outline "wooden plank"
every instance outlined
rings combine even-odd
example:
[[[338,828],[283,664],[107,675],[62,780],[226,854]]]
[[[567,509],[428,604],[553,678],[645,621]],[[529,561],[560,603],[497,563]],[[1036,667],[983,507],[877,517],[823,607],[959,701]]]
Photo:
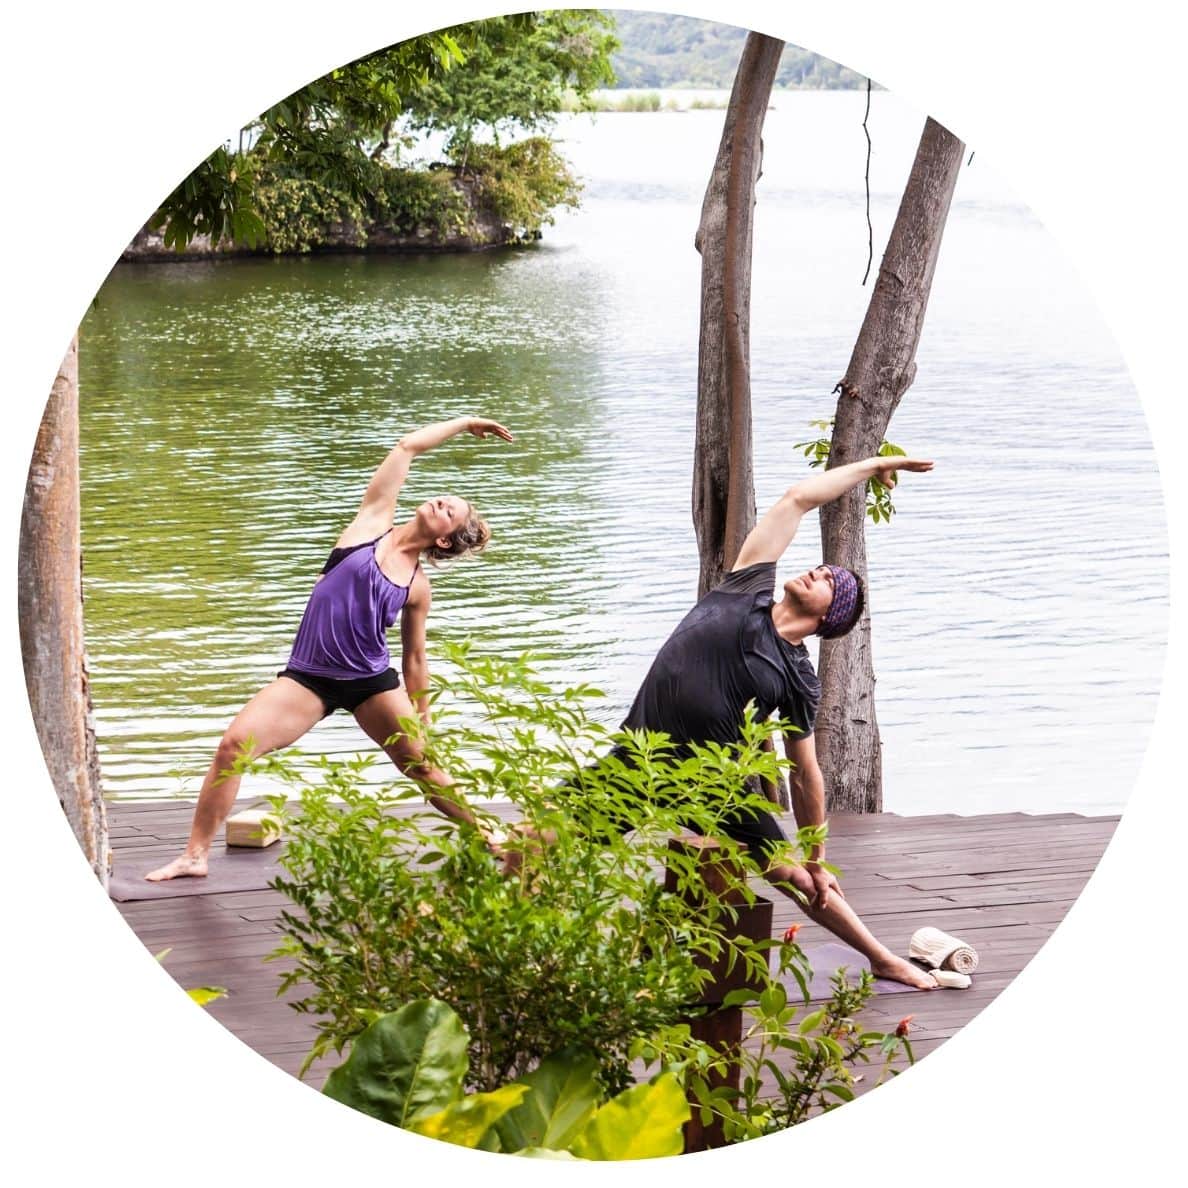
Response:
[[[830,858],[842,868],[847,897],[885,942],[906,952],[907,937],[922,923],[938,924],[977,947],[982,960],[970,990],[876,996],[861,1016],[870,1027],[889,1031],[904,1015],[914,1014],[912,1040],[921,1060],[994,1000],[1042,946],[1085,885],[1112,834],[1117,818],[1084,818],[1069,814],[911,817],[837,814],[831,823]],[[274,924],[289,900],[271,889],[117,904],[121,915],[151,952],[173,946],[164,968],[181,986],[226,985],[232,994],[207,1008],[216,1018],[277,1067],[295,1075],[315,1036],[312,1021],[288,1005],[310,991],[297,985],[278,998],[279,979],[294,961],[262,961],[282,940]],[[122,865],[156,856],[188,834],[192,802],[163,805],[122,804],[109,805],[113,849]],[[787,897],[773,893],[773,932],[780,933],[793,921],[804,924],[802,944],[829,937]],[[306,1082],[317,1088],[340,1059],[332,1055],[318,1062]],[[868,1092],[878,1071],[871,1066],[856,1091]],[[515,806],[501,805],[494,810],[504,820],[515,819]],[[401,806],[400,816],[425,811],[420,804]],[[764,883],[755,881],[756,892],[769,894]]]

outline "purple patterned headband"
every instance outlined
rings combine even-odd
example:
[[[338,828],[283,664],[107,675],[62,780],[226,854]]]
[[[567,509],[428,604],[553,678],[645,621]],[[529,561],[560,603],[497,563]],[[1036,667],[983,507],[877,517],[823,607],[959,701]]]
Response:
[[[823,638],[831,638],[843,634],[851,627],[858,601],[858,583],[854,574],[848,569],[832,565],[826,565],[833,577],[834,593],[832,601],[816,633]]]

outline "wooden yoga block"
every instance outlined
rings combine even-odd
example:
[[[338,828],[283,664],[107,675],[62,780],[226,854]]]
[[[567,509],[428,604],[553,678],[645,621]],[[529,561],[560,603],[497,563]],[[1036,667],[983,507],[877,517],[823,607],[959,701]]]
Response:
[[[281,827],[279,818],[265,809],[240,811],[227,818],[225,829],[225,840],[227,846],[263,848],[281,840]]]

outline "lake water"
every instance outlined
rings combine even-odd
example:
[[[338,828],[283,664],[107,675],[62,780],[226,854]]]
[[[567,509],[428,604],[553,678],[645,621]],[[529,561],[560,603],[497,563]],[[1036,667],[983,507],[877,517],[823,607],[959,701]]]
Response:
[[[460,440],[418,461],[407,488],[407,505],[451,490],[476,501],[496,534],[485,557],[437,577],[429,643],[471,637],[479,648],[512,654],[535,649],[550,680],[591,680],[609,693],[599,717],[616,723],[658,646],[694,599],[697,567],[689,509],[696,379],[699,259],[691,244],[724,113],[693,111],[564,117],[556,131],[586,186],[583,203],[527,250],[456,257],[332,257],[116,267],[83,325],[81,353],[85,612],[105,791],[114,797],[159,798],[195,792],[226,720],[282,666],[311,583],[374,466],[405,429],[467,411],[498,417],[518,434],[515,448]],[[893,523],[868,530],[886,808],[897,812],[1116,811],[1124,805],[1153,721],[1167,630],[1166,534],[1154,456],[1140,406],[1116,347],[1067,260],[1023,204],[976,154],[959,179],[919,353],[919,372],[891,426],[891,440],[938,463],[932,475],[904,477]],[[867,302],[862,93],[777,94],[768,117],[756,222],[752,346],[757,498],[761,509],[808,469],[793,444],[815,435],[807,423],[828,416]],[[876,267],[916,145],[922,117],[880,92],[870,114]],[[341,713],[317,727],[301,746],[307,753],[356,751],[369,744]],[[820,561],[815,516],[784,559],[788,576]]]

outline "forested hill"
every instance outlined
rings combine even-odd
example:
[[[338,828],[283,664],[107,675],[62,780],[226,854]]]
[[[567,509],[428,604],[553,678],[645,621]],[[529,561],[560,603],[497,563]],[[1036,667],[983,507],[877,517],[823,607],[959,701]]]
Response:
[[[616,10],[617,35],[623,46],[612,58],[619,88],[666,87],[730,88],[747,31],[738,27],[674,15]],[[790,45],[784,51],[775,86],[814,89],[848,89],[866,86],[864,77],[814,53]]]

